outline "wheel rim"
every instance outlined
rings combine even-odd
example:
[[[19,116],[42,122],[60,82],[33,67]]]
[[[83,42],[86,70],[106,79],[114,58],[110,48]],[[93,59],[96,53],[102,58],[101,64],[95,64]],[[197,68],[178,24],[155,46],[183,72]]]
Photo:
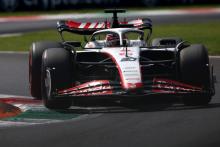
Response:
[[[51,84],[52,86],[51,81],[51,74],[49,69],[46,70],[45,81],[45,88],[47,97],[50,98],[51,94]]]

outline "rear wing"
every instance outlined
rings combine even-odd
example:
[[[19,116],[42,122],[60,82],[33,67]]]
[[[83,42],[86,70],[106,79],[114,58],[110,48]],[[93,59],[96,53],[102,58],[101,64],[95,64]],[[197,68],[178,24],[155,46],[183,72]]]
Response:
[[[58,21],[57,25],[58,31],[62,34],[63,31],[66,31],[78,34],[85,35],[90,35],[99,30],[107,29],[112,28],[135,28],[143,30],[146,29],[150,29],[150,32],[152,32],[152,22],[151,20],[147,18],[143,19],[138,19],[136,20],[119,22],[117,14],[120,13],[124,13],[127,11],[123,9],[107,9],[103,12],[108,13],[112,13],[113,15],[112,20],[111,22],[107,21],[103,22],[78,22],[71,20],[62,21]]]
[[[140,19],[128,21],[118,22],[118,26],[116,27],[110,22],[106,21],[107,22],[77,22],[72,20],[58,21],[57,23],[57,27],[58,31],[62,33],[64,31],[70,32],[82,35],[90,35],[99,30],[107,29],[111,28],[136,28],[141,30],[148,29],[152,30],[152,22],[150,19],[146,18],[147,19]]]
[[[109,26],[109,22],[78,22],[71,20],[68,20],[64,21],[58,21],[57,24],[57,28],[59,32],[61,32],[65,31],[78,34],[83,35],[90,35],[99,30],[110,28]]]

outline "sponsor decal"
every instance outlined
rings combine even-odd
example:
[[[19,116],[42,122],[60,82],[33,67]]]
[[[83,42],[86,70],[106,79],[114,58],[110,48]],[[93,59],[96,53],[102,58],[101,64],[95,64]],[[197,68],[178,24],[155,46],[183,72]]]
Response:
[[[132,56],[133,54],[131,49],[127,48],[127,51],[126,48],[122,48],[124,49],[120,49],[119,55],[121,56],[125,56],[126,55],[126,51],[128,56]]]

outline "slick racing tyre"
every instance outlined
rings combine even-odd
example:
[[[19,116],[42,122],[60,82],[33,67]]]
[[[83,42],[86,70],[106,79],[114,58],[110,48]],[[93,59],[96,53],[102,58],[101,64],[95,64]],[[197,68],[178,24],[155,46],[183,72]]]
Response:
[[[62,48],[52,48],[44,51],[42,61],[42,65],[41,84],[42,84],[41,88],[43,100],[45,106],[50,109],[66,109],[70,107],[72,103],[73,102],[69,99],[63,98],[62,97],[56,98],[54,96],[54,91],[55,93],[57,89],[63,89],[68,88],[70,87],[72,82],[70,81],[72,80],[71,75],[71,66],[72,68],[71,56],[70,52]]]
[[[156,38],[152,40],[152,46],[174,46],[174,47],[178,44],[183,41],[181,38],[177,37],[169,37],[165,38]]]
[[[38,42],[32,43],[32,44],[30,48],[29,55],[29,77],[30,91],[32,96],[37,99],[41,99],[41,69],[42,59],[42,55],[45,50],[49,48],[58,48],[62,47],[62,44],[57,42],[49,41],[40,41],[42,42]]]
[[[194,45],[192,45],[180,51],[180,75],[182,82],[195,86],[201,87],[206,90],[210,89],[210,78],[209,61],[207,49],[202,45],[198,44]],[[210,102],[211,98],[211,95],[205,94],[207,95],[202,94],[198,96],[189,96],[183,97],[183,101],[185,105],[206,105]]]

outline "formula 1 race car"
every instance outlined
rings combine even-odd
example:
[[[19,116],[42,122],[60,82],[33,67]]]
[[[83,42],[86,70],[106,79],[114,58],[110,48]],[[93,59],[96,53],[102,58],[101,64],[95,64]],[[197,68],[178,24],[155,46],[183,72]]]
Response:
[[[98,22],[89,22],[81,23],[70,20],[60,21],[56,24],[63,42],[46,41],[33,43],[30,50],[29,59],[29,76],[30,88],[32,96],[38,99],[43,99],[45,106],[50,109],[65,109],[71,106],[73,100],[85,98],[99,98],[104,99],[106,98],[121,99],[141,97],[147,98],[151,96],[161,95],[166,96],[177,96],[182,98],[184,104],[189,105],[204,105],[208,104],[215,93],[213,70],[213,66],[209,64],[209,59],[207,50],[202,44],[188,44],[180,38],[174,37],[153,39],[151,43],[149,42],[152,31],[152,23],[150,19],[140,19],[128,21],[119,21],[117,14],[125,12],[125,10],[105,10],[106,13],[113,13],[112,21]],[[91,35],[89,40],[85,38],[85,44],[82,51],[75,50],[82,46],[81,42],[69,41],[65,41],[63,35],[65,31],[82,35]]]

